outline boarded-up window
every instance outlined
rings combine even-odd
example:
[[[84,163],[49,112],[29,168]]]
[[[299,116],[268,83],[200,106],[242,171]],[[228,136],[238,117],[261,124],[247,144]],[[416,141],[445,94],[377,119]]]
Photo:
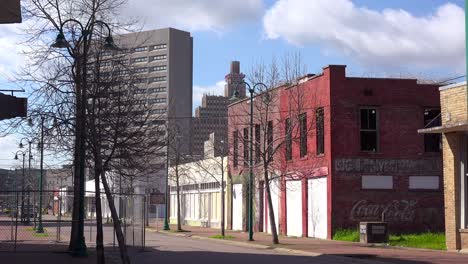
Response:
[[[362,189],[393,189],[393,176],[362,176]]]
[[[418,190],[438,190],[439,188],[439,176],[410,176],[409,179],[409,189]]]

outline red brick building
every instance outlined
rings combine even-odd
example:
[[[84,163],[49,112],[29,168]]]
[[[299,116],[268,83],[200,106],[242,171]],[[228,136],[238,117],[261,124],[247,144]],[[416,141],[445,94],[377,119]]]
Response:
[[[360,221],[374,221],[383,219],[389,223],[390,232],[442,230],[444,225],[444,213],[440,135],[421,135],[417,133],[418,128],[436,125],[440,111],[438,87],[433,85],[420,84],[414,79],[368,78],[346,77],[345,66],[331,65],[324,68],[322,74],[305,76],[293,85],[277,87],[270,92],[270,97],[277,98],[268,109],[254,111],[256,117],[254,133],[255,152],[261,149],[256,145],[271,144],[274,160],[268,168],[273,179],[271,184],[273,209],[279,232],[286,235],[331,238],[335,229],[356,227]],[[245,229],[246,213],[246,175],[248,171],[248,163],[244,162],[244,157],[248,158],[248,152],[244,146],[248,146],[248,118],[249,100],[245,99],[229,105],[230,172],[233,176],[233,184],[242,185],[243,200],[242,221]],[[255,221],[257,231],[270,231],[269,221],[261,162],[255,162],[256,187],[255,198]],[[262,134],[257,132],[262,122],[271,130],[262,140]],[[291,121],[291,113],[297,113],[298,122]],[[261,104],[262,100],[255,99],[254,105]],[[233,208],[239,199],[233,198]],[[269,113],[267,120],[260,116]],[[233,213],[233,222],[237,216]]]

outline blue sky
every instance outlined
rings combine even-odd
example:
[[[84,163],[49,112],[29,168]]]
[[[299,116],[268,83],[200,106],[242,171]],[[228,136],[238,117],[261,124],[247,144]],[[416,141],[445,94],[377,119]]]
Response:
[[[439,79],[461,75],[465,73],[464,0],[249,0],[129,0],[128,5],[120,12],[123,18],[140,17],[145,29],[152,29],[170,26],[191,32],[194,38],[193,107],[199,106],[202,93],[219,94],[223,93],[222,82],[229,69],[229,63],[233,60],[241,60],[241,70],[247,72],[254,62],[262,59],[267,62],[274,56],[280,57],[287,52],[300,52],[309,72],[314,73],[320,72],[323,66],[330,64],[347,64],[347,75],[384,76],[411,76],[431,79]],[[0,83],[1,87],[16,87],[7,81],[25,63],[20,54],[22,45],[17,45],[21,31],[21,25],[0,25]],[[0,148],[4,149],[15,146],[14,139],[0,139]],[[0,152],[0,168],[10,154],[4,157]]]

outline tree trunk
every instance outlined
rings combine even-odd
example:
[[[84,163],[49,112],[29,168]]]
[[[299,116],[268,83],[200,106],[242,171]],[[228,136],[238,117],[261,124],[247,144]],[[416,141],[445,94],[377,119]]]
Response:
[[[181,219],[181,215],[180,211],[181,207],[180,198],[180,192],[179,179],[178,170],[178,166],[176,163],[175,170],[176,184],[177,202],[177,231],[180,232],[182,231]]]
[[[130,260],[128,254],[127,249],[124,238],[119,218],[116,210],[115,205],[106,177],[102,177],[102,181],[103,185],[111,212],[111,216],[114,224],[114,227],[119,246],[122,263],[123,264],[130,264]]]
[[[82,162],[80,158],[79,152],[80,146],[80,137],[82,132],[81,125],[80,111],[79,110],[81,103],[81,92],[80,85],[77,85],[76,92],[76,110],[75,108],[77,118],[75,128],[75,134],[74,161],[73,190],[73,198],[72,219],[71,234],[69,246],[69,250],[72,254],[76,251],[79,246],[78,243],[80,239],[79,228],[79,217],[80,195],[80,162]],[[78,64],[77,69],[81,68],[80,64]],[[78,80],[81,77],[77,76]]]
[[[104,264],[105,262],[104,248],[103,239],[103,229],[102,214],[101,201],[100,184],[101,172],[102,174],[101,163],[98,157],[95,161],[95,190],[96,224],[97,228],[96,237],[96,246],[97,260],[97,264]],[[106,177],[103,174],[102,177]]]
[[[269,180],[267,168],[264,168],[264,178],[265,186],[267,194],[268,209],[270,224],[271,231],[272,233],[272,240],[273,244],[279,244],[279,240],[277,231],[276,226],[273,207],[271,195],[270,182]]]

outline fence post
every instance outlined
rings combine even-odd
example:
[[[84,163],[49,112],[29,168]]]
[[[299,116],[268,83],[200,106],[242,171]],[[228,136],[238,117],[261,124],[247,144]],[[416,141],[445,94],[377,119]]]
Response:
[[[18,198],[19,200],[19,195],[17,191],[16,192],[16,209],[15,228],[15,233],[14,248],[14,252],[16,252],[17,248],[17,238],[18,222],[19,208],[19,203]]]

